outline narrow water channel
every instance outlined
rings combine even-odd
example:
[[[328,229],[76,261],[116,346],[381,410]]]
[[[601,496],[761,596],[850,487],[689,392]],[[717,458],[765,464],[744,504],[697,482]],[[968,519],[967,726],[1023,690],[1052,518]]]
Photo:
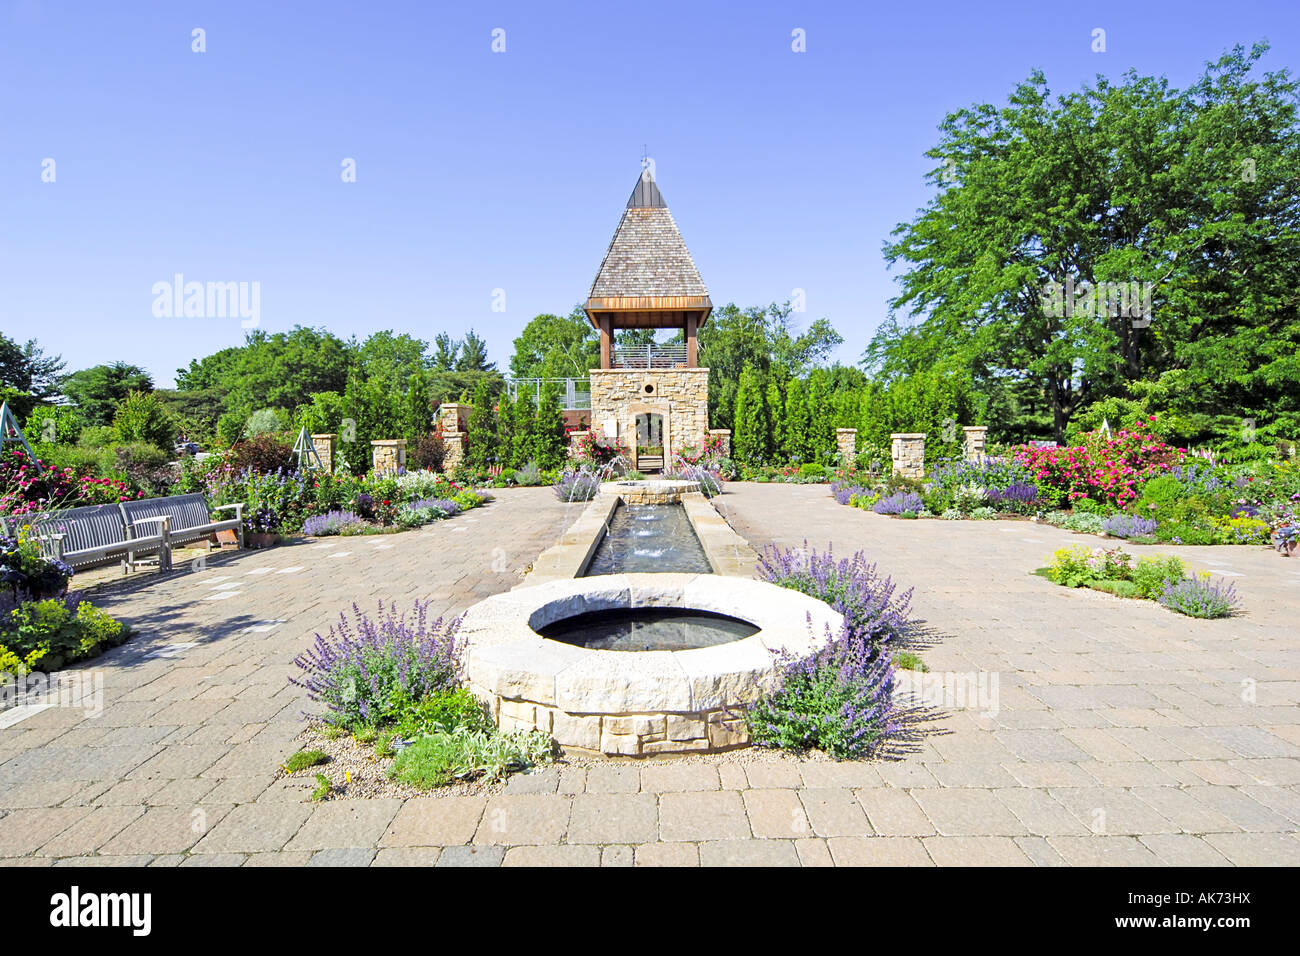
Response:
[[[679,504],[622,504],[615,512],[606,533],[583,576],[632,572],[666,572],[711,573],[711,567],[683,506]]]

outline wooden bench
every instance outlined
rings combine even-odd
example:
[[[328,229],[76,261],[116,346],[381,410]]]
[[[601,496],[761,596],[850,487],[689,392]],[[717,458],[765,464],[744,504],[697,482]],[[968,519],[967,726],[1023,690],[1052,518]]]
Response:
[[[110,563],[120,559],[124,573],[135,567],[156,561],[161,571],[171,568],[170,520],[167,516],[143,517],[129,522],[117,503],[81,507],[9,518],[6,525],[16,533],[19,526],[30,526],[44,556],[67,564],[75,571]],[[143,560],[137,556],[155,554],[152,560]]]
[[[241,503],[218,506],[215,511],[234,510],[234,517],[214,520],[205,498],[201,493],[189,494],[124,502],[119,506],[127,527],[147,519],[166,517],[170,519],[170,540],[173,545],[181,545],[207,538],[219,531],[230,530],[235,532],[241,549],[245,545]]]

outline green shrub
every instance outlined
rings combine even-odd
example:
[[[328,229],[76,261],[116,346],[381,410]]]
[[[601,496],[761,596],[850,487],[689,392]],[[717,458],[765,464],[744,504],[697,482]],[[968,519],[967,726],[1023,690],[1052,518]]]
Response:
[[[1168,583],[1177,583],[1185,577],[1185,568],[1181,559],[1175,556],[1152,556],[1139,559],[1131,575],[1132,582],[1138,589],[1142,597],[1153,600],[1158,599]]]
[[[70,663],[91,657],[121,643],[129,635],[129,629],[104,611],[84,600],[74,603],[66,598],[50,598],[43,600],[25,602],[10,611],[6,619],[0,621],[0,645],[7,649],[8,654],[26,661],[38,662],[43,669],[52,671]]]
[[[1131,580],[1099,580],[1091,581],[1089,586],[1097,590],[1104,591],[1123,598],[1140,598],[1144,597],[1140,587]]]
[[[1047,568],[1046,573],[1050,580],[1060,585],[1073,588],[1085,586],[1094,580],[1095,574],[1089,564],[1091,553],[1086,547],[1077,545],[1055,551],[1053,563]]]
[[[808,671],[787,672],[782,688],[774,694],[761,698],[745,715],[753,745],[796,751],[818,749],[837,759],[853,758],[871,750],[878,743],[879,733],[872,730],[865,734],[844,716],[871,695],[872,688],[862,682],[842,679],[840,665],[828,662]]]
[[[328,777],[322,773],[317,773],[315,776],[316,786],[309,798],[314,801],[322,801],[328,796],[332,789],[332,784]]]
[[[894,659],[895,666],[902,669],[920,672],[928,672],[929,668],[921,659],[918,655],[909,651],[900,651],[895,654]]]
[[[460,729],[485,732],[492,730],[493,725],[484,708],[468,689],[461,687],[453,689],[438,691],[406,707],[396,718],[396,728],[399,735],[408,739],[434,733],[448,733]]]
[[[118,407],[113,420],[113,427],[120,442],[145,442],[170,453],[174,446],[175,423],[155,393],[131,391]]]

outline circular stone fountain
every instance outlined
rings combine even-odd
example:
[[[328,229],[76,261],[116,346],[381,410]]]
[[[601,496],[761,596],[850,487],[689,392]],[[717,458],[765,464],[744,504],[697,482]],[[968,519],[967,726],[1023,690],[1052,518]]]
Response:
[[[476,695],[485,701],[502,729],[541,729],[566,747],[629,755],[726,749],[749,743],[741,711],[764,691],[774,690],[778,681],[778,652],[796,660],[809,657],[840,631],[842,617],[821,601],[785,588],[751,579],[708,574],[642,573],[557,580],[492,596],[468,609],[459,628],[464,645],[465,678]],[[680,650],[638,650],[626,641],[617,649],[598,649],[546,638],[539,633],[597,613],[607,622],[621,610],[636,618],[655,608],[719,616],[746,626],[727,636],[696,637],[709,645]]]

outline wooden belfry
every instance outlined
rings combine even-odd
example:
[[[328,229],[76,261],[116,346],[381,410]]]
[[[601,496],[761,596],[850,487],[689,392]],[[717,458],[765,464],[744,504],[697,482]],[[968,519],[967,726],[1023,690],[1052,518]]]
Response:
[[[685,356],[680,364],[666,349],[657,352],[670,367],[698,367],[698,331],[713,310],[709,295],[648,166],[641,173],[589,293],[584,310],[600,336],[601,369],[616,368],[614,333],[619,328],[681,328],[685,335]]]

